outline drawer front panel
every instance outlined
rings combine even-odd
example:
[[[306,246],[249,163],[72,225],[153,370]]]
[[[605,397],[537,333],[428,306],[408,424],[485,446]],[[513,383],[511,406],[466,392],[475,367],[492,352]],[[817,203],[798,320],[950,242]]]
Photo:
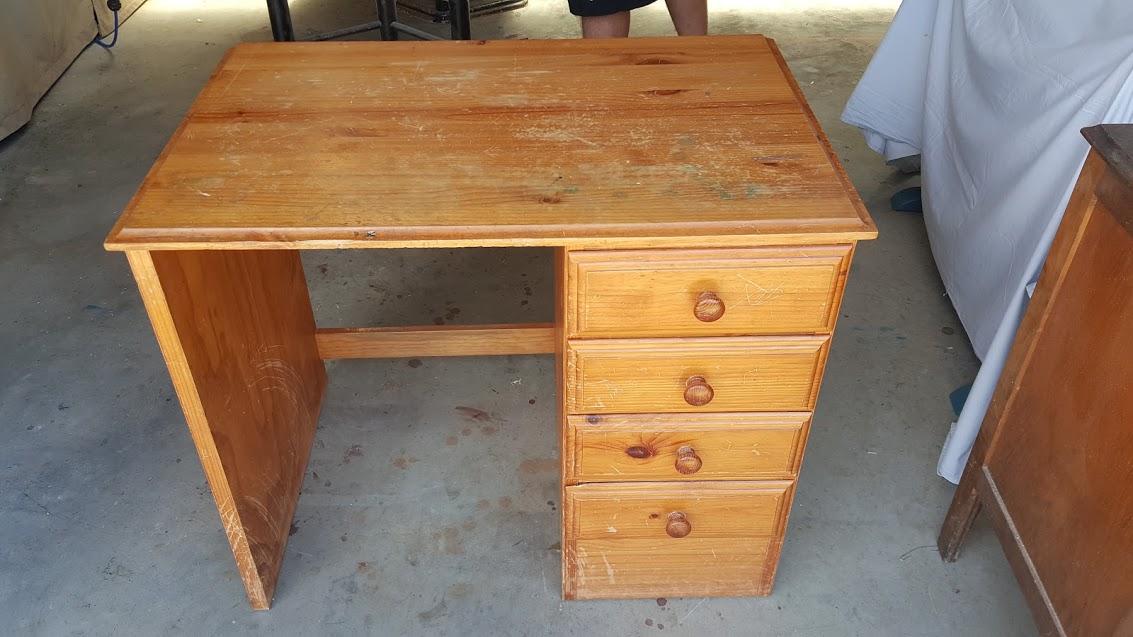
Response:
[[[793,478],[797,472],[810,415],[805,413],[753,414],[717,413],[686,415],[643,415],[569,416],[567,432],[567,465],[570,479],[577,482],[671,480],[707,480],[769,478]]]
[[[594,540],[646,539],[675,543],[691,537],[698,540],[745,537],[777,537],[781,534],[788,494],[793,485],[791,481],[749,481],[745,482],[621,483],[588,484],[566,487],[568,537],[577,540]],[[691,531],[678,539],[671,536],[674,514],[682,514]]]
[[[564,597],[568,599],[652,598],[661,597],[756,596],[769,594],[781,544],[780,540],[768,538],[686,539],[663,541],[644,539],[602,540],[584,540],[568,544],[565,557],[567,574],[564,584]]]
[[[742,335],[757,334],[830,333],[836,318],[836,309],[849,265],[850,245],[697,250],[638,250],[569,252],[571,335],[585,338]]]
[[[675,412],[812,411],[817,393],[817,383],[827,350],[828,336],[804,337],[726,337],[718,338],[569,341],[567,356],[567,407],[570,414]]]
[[[592,484],[566,487],[566,566],[564,592],[568,599],[674,596],[764,595],[770,592],[793,482],[759,482]],[[674,526],[673,515],[679,515],[683,528]]]

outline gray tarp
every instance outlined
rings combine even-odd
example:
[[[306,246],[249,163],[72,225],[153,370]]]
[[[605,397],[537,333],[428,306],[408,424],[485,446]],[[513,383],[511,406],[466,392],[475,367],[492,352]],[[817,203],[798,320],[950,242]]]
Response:
[[[103,0],[0,0],[0,112],[0,140],[9,135],[28,121],[35,105],[73,60],[91,41],[99,30],[109,34],[113,26],[113,19]],[[119,16],[123,20],[145,0],[126,0]],[[97,10],[99,14],[98,23],[95,16]]]

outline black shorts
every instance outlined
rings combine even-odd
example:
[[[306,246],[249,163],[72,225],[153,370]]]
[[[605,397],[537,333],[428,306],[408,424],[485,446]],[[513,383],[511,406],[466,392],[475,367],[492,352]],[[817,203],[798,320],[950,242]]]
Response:
[[[655,0],[568,0],[570,12],[575,15],[584,17],[591,16],[603,16],[633,10],[650,4]]]

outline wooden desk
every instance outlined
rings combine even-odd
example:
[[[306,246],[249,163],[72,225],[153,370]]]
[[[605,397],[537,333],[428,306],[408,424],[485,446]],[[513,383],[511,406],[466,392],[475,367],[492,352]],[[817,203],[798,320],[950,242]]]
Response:
[[[877,234],[772,42],[759,36],[588,41],[353,42],[240,45],[223,60],[105,242],[108,249],[127,252],[254,609],[269,607],[326,385],[324,358],[554,353],[557,359],[563,494],[563,596],[569,598],[768,594],[770,590],[809,425],[854,245]],[[326,329],[315,327],[298,250],[477,246],[554,246],[557,306],[554,325]]]

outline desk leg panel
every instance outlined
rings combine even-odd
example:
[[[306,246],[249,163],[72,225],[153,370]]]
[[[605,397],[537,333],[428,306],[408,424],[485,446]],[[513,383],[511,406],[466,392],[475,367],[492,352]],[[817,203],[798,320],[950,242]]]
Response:
[[[553,264],[554,270],[555,318],[554,325],[556,404],[556,414],[560,467],[560,496],[558,501],[560,513],[561,581],[561,594],[564,599],[575,599],[569,547],[574,539],[570,532],[566,509],[566,487],[574,459],[568,448],[567,421],[566,351],[568,328],[566,323],[568,301],[566,248],[559,247],[554,250]]]
[[[298,251],[132,251],[127,254],[222,520],[252,608],[269,608],[313,439],[327,377],[315,340],[315,325]]]

